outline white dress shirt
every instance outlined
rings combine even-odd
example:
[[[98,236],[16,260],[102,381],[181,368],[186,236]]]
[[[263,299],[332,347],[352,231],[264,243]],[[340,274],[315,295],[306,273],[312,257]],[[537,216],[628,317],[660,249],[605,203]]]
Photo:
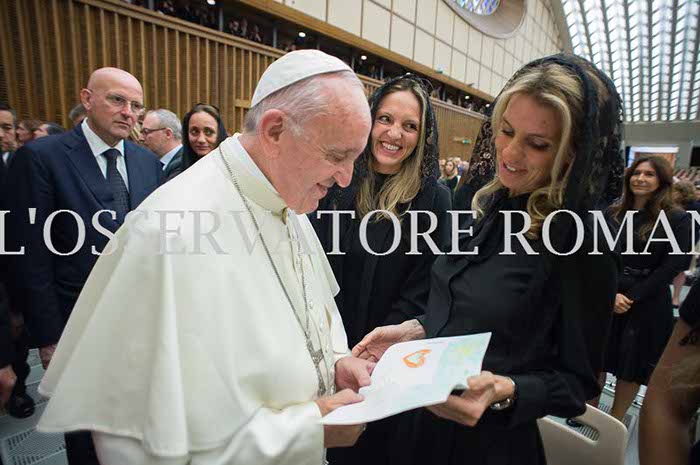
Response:
[[[129,187],[128,177],[126,164],[124,156],[124,141],[120,140],[114,147],[110,146],[101,139],[90,127],[87,118],[82,123],[81,127],[92,152],[96,159],[102,173],[106,180],[107,177],[107,160],[103,153],[108,150],[114,148],[119,152],[120,156],[117,157],[117,168],[123,179],[128,189]]]
[[[182,144],[178,144],[175,148],[168,152],[160,158],[160,161],[162,165],[162,169],[165,170],[165,169],[170,162],[174,157],[178,151],[182,148]]]

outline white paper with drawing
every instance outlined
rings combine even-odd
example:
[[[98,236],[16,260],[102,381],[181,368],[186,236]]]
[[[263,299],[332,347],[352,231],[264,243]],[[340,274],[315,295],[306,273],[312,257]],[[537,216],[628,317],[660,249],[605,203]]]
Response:
[[[445,402],[452,391],[456,389],[466,389],[466,378],[480,373],[483,360],[492,333],[482,333],[473,335],[412,341],[396,344],[389,348],[376,366],[372,375],[372,385],[359,389],[365,399],[359,403],[340,407],[323,418],[321,423],[331,425],[345,425],[371,422],[417,408]]]

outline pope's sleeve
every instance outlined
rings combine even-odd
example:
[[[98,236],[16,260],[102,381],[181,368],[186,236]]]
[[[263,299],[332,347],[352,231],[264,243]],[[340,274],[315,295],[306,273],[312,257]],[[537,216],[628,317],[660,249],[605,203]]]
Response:
[[[187,455],[175,457],[156,456],[148,452],[139,440],[117,435],[93,432],[94,444],[102,465],[123,465],[128,464],[151,465],[235,465],[242,464],[271,465],[319,465],[323,460],[323,427],[319,422],[321,415],[314,401],[304,404],[289,407],[278,411],[262,408],[225,443],[205,451],[190,451]]]

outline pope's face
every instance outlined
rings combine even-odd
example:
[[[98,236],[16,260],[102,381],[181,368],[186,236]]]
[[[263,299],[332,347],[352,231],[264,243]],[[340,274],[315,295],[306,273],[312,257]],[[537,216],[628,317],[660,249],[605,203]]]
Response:
[[[362,89],[349,89],[345,87],[346,95],[338,97],[334,106],[338,110],[334,114],[318,116],[305,124],[298,135],[291,131],[285,131],[281,136],[281,146],[283,151],[280,155],[281,172],[286,173],[279,181],[277,190],[290,208],[300,214],[312,212],[317,209],[319,202],[336,182],[340,187],[347,187],[351,182],[354,163],[366,145],[371,127],[369,110]]]

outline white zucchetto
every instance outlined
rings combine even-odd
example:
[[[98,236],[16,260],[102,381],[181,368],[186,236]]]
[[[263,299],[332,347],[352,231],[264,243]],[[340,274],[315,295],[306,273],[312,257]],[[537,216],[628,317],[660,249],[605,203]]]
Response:
[[[251,108],[255,106],[266,97],[301,80],[317,75],[343,71],[353,72],[351,68],[341,60],[318,50],[298,50],[286,54],[274,62],[265,70],[258,83],[251,101]]]

